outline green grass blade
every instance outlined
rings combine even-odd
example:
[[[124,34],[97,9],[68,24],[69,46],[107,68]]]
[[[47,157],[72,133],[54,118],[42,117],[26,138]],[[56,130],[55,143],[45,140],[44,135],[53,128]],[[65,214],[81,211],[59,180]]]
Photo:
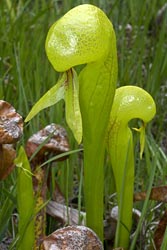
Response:
[[[5,200],[3,204],[1,209],[0,210],[0,240],[1,240],[5,231],[5,229],[6,229],[10,218],[15,207],[14,199],[13,201],[9,195]],[[11,191],[12,195],[13,193],[14,195],[15,189],[14,187]]]
[[[30,166],[25,152],[23,147],[20,147],[17,158],[15,159],[15,163],[17,167],[17,172],[18,176],[17,181],[17,202],[19,217],[19,229],[17,247],[18,250],[28,249],[32,249],[34,242],[35,235],[34,232],[34,221],[33,217],[34,211],[34,200],[33,191],[32,178]]]
[[[51,158],[39,166],[42,167],[48,164],[48,163],[52,163],[50,162],[55,161],[66,156],[70,156],[69,155],[77,153],[83,151],[83,149],[74,149],[76,150],[71,150],[67,152],[60,154]]]
[[[129,250],[135,250],[136,248],[136,243],[139,233],[141,229],[142,224],[144,220],[148,207],[149,203],[149,198],[151,191],[154,180],[156,168],[157,168],[157,155],[153,156],[155,157],[154,160],[153,165],[150,161],[150,163],[152,166],[152,170],[150,174],[148,187],[146,197],[142,210],[141,216],[139,221],[137,227],[135,234],[130,247]]]
[[[167,248],[167,229],[166,227],[165,234],[164,235],[162,244],[160,250],[166,250]]]

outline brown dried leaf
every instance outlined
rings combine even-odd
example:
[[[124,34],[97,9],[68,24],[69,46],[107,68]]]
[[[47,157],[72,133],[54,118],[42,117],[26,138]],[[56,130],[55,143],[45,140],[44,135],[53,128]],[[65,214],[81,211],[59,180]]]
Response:
[[[8,102],[1,100],[0,101],[0,144],[10,144],[14,143],[18,141],[22,135],[23,131],[23,122],[22,118]]]
[[[34,243],[35,249],[39,249],[39,247],[43,239],[46,235],[45,233],[46,227],[46,208],[44,205],[46,201],[46,196],[47,188],[46,179],[47,177],[45,169],[41,168],[37,168],[35,172],[34,171],[33,182],[34,194],[36,202],[35,205],[35,209],[37,213],[35,217],[35,245]]]
[[[32,160],[31,164],[33,175],[33,182],[34,192],[36,200],[36,210],[39,211],[36,216],[35,221],[35,244],[39,250],[41,242],[45,235],[46,219],[46,209],[45,205],[42,209],[40,209],[44,204],[46,200],[47,184],[47,179],[48,177],[46,168],[40,168],[38,164],[40,164],[51,156],[51,154],[56,155],[65,152],[69,150],[69,145],[67,135],[65,129],[58,125],[54,124],[50,124],[43,129],[33,135],[29,139],[26,144],[26,153],[29,158],[35,153],[36,153]],[[37,153],[36,152],[39,149]]]
[[[65,204],[66,201],[64,196],[63,193],[62,193],[58,183],[55,181],[55,189],[53,191],[52,196],[52,200],[57,202],[61,204]],[[51,175],[49,172],[49,178],[47,179],[48,187],[50,182],[51,184]]]
[[[47,250],[55,249],[60,250],[64,250],[68,249],[69,250],[79,249],[90,250],[102,250],[103,248],[101,241],[99,239],[95,233],[90,229],[84,226],[69,226],[61,229],[57,230],[46,238],[43,242],[42,246],[42,249]]]
[[[156,187],[152,188],[151,193],[149,198],[150,200],[154,200],[163,202],[167,202],[167,186],[159,186],[161,187]],[[146,196],[146,192],[138,192],[140,193],[135,193],[134,196],[134,201],[138,201],[145,200]]]
[[[47,213],[53,217],[55,217],[65,225],[65,224],[72,225],[77,225],[80,219],[80,224],[83,225],[85,225],[86,219],[85,221],[86,215],[86,213],[81,211],[80,212],[76,209],[71,207],[67,207],[66,205],[58,203],[58,202],[53,201],[49,201],[46,208],[47,208]],[[78,217],[80,216],[81,218]]]
[[[47,153],[52,153],[56,155],[65,152],[69,151],[69,144],[67,134],[65,129],[59,125],[52,123],[36,133],[29,138],[26,145],[26,152],[29,158],[30,157],[31,157],[40,145],[49,137],[50,137],[48,141],[42,147],[36,155],[33,160],[33,162],[42,162],[48,158],[49,154]]]
[[[5,145],[1,145],[0,150],[0,180],[3,180],[11,173],[15,166],[14,164],[14,160],[16,156],[16,152],[12,145],[6,144]]]
[[[160,250],[161,248],[161,247],[163,240],[164,235],[167,225],[167,210],[166,210],[159,223],[154,235],[154,241],[156,248],[156,250]]]

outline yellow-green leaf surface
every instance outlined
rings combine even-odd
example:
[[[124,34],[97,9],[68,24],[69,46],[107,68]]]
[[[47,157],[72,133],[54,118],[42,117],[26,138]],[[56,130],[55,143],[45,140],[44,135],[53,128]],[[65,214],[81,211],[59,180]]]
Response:
[[[15,159],[15,163],[17,167],[17,205],[19,216],[19,233],[18,231],[19,240],[17,243],[17,249],[20,250],[27,249],[32,249],[34,242],[35,237],[34,224],[34,198],[33,191],[32,176],[30,166],[25,152],[23,147],[20,147],[17,158]]]
[[[72,9],[52,25],[48,33],[45,46],[48,58],[55,70],[61,72],[68,71],[76,65],[86,64],[79,76],[79,102],[81,111],[83,130],[84,160],[84,193],[87,218],[87,225],[95,231],[102,240],[103,238],[103,206],[104,170],[105,138],[107,126],[114,95],[117,78],[117,57],[115,33],[112,24],[103,11],[93,5],[87,4],[83,4]],[[67,113],[66,114],[67,121],[74,130],[78,124],[79,128],[78,135],[80,140],[81,134],[78,112],[78,107],[76,91],[77,85],[71,82],[66,90]],[[73,117],[77,121],[72,121]],[[70,112],[74,114],[70,116]]]
[[[126,250],[128,248],[130,237],[130,233],[132,225],[132,217],[134,182],[134,152],[133,139],[132,132],[128,125],[131,119],[138,118],[142,120],[145,124],[151,120],[154,116],[156,112],[155,104],[153,98],[146,91],[141,88],[134,86],[125,86],[117,89],[115,95],[113,104],[110,116],[110,120],[108,130],[108,150],[113,170],[116,186],[118,202],[119,210],[119,216],[120,220],[118,224],[118,228],[116,236],[115,247],[123,246]],[[143,151],[145,136],[145,125],[141,128],[136,130],[140,132],[141,155]]]
[[[64,98],[65,86],[65,85],[67,81],[67,76],[66,72],[64,73],[63,73],[61,77],[58,81],[56,85],[55,85],[42,96],[39,100],[33,107],[28,115],[25,120],[25,122],[28,122],[30,120],[38,113],[42,110],[55,104],[60,101],[60,100]]]
[[[134,130],[140,133],[140,159],[142,159],[143,151],[144,153],[145,141],[145,130],[146,124],[143,124],[142,127],[138,128],[133,128]]]
[[[72,69],[67,72],[68,76],[68,82],[66,86],[65,96],[65,100],[66,110],[65,108],[66,116],[66,120],[68,125],[72,131],[77,142],[80,144],[82,139],[82,121],[79,103],[79,83],[77,75],[74,69]]]

